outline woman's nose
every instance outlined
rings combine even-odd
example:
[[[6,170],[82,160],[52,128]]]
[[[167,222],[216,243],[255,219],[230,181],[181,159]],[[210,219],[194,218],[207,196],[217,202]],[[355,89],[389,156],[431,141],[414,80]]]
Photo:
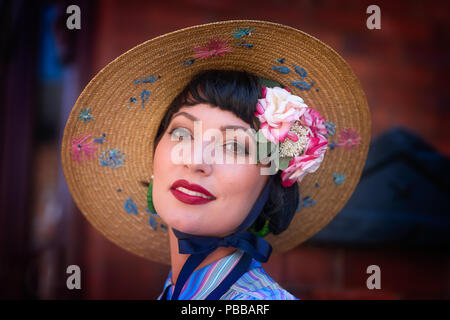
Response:
[[[185,165],[192,170],[200,172],[204,174],[211,174],[212,170],[213,170],[211,162],[208,153],[214,154],[215,150],[213,149],[210,153],[209,149],[214,146],[214,142],[208,141],[203,141],[202,143],[198,142],[193,142],[193,153],[192,151],[193,156],[190,163]]]

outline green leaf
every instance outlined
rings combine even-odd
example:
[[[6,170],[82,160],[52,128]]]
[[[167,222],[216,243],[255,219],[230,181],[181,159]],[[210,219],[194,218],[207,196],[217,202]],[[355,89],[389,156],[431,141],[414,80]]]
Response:
[[[270,156],[272,151],[275,151],[275,147],[276,145],[271,142],[267,140],[267,142],[259,142],[258,144],[257,157],[257,161],[259,161]]]
[[[261,143],[265,143],[269,142],[262,132],[261,128],[260,131],[259,129],[256,135],[256,141],[260,142]]]
[[[289,167],[289,162],[294,158],[292,157],[283,157],[279,159],[279,168],[280,170],[284,170]]]

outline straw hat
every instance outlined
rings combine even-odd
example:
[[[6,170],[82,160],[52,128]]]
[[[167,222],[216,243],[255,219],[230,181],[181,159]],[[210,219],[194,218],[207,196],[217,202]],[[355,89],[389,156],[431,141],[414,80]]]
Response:
[[[370,139],[370,114],[365,96],[358,80],[344,60],[328,46],[310,35],[290,27],[269,22],[249,20],[234,20],[189,27],[154,38],[135,47],[112,61],[93,78],[80,95],[67,121],[63,137],[61,154],[64,174],[75,203],[91,224],[107,238],[126,250],[152,261],[169,264],[170,257],[167,227],[161,219],[147,210],[147,191],[140,181],[149,181],[152,174],[153,142],[159,125],[170,103],[196,73],[204,69],[246,70],[261,77],[273,80],[289,88],[293,94],[302,97],[307,105],[317,110],[328,121],[335,125],[335,135],[328,138],[329,148],[319,169],[305,177],[300,184],[300,204],[289,228],[277,236],[270,234],[264,238],[271,243],[275,254],[295,247],[322,229],[344,206],[352,194],[359,180],[368,151]]]

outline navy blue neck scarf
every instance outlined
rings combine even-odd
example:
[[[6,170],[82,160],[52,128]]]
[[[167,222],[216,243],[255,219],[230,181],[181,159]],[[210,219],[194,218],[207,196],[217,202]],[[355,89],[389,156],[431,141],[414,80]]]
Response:
[[[177,300],[181,290],[191,274],[207,256],[221,246],[226,247],[233,247],[241,250],[245,252],[245,258],[240,260],[246,261],[245,266],[248,267],[252,258],[261,262],[266,262],[271,254],[272,248],[268,242],[250,232],[246,231],[255,221],[261,212],[269,197],[272,181],[272,176],[270,176],[263,190],[246,218],[238,228],[236,232],[223,238],[217,237],[201,236],[193,235],[181,232],[175,229],[172,229],[178,240],[179,253],[184,254],[191,254],[183,266],[178,277],[172,297],[172,300]],[[230,280],[226,281],[228,277],[235,278],[239,275],[232,272],[223,282],[230,282]],[[245,268],[241,267],[240,273],[246,272]]]

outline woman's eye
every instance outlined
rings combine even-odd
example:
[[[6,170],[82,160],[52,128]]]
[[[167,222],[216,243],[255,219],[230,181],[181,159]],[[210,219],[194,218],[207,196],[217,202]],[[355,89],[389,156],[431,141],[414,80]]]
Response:
[[[191,137],[190,131],[185,128],[175,128],[169,132],[169,136],[170,135],[172,140],[179,141],[180,141],[180,137],[183,140]]]
[[[226,143],[225,148],[226,150],[239,155],[243,155],[247,154],[246,148],[241,145],[235,142],[232,142],[227,144]]]

